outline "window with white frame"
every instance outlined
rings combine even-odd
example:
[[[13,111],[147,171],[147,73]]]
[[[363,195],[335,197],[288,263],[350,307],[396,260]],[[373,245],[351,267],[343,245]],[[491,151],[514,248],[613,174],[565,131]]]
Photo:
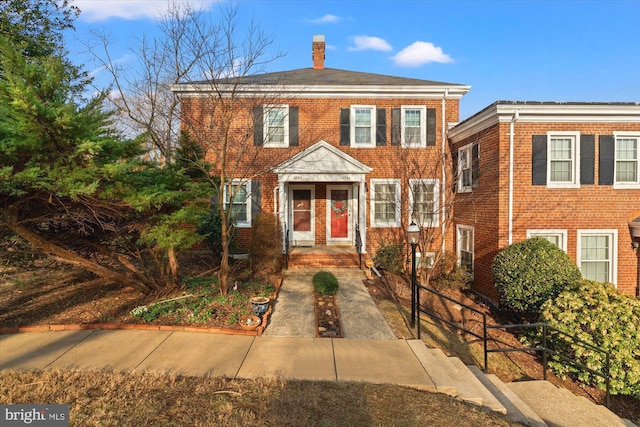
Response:
[[[234,180],[225,186],[224,193],[225,209],[229,208],[229,212],[234,222],[237,227],[249,227],[251,224],[251,208],[250,204],[251,188],[250,182],[242,182],[239,180]]]
[[[402,111],[401,124],[401,138],[403,147],[426,147],[426,107],[422,106],[403,106],[401,110]]]
[[[474,228],[470,226],[458,225],[457,228],[457,249],[458,265],[464,268],[469,272],[473,272],[474,262]]]
[[[547,136],[548,142],[547,146],[548,148],[547,182],[549,187],[579,187],[579,144],[580,138],[578,132],[548,132]]]
[[[396,179],[371,179],[371,224],[375,227],[396,227],[400,226],[400,180]]]
[[[531,230],[527,230],[526,234],[527,238],[538,237],[544,238],[557,246],[561,249],[566,252],[567,250],[567,230],[558,230],[535,229]]]
[[[414,222],[421,227],[434,227],[438,226],[438,211],[439,179],[409,179],[409,223]]]
[[[375,106],[369,106],[355,105],[351,107],[351,121],[352,125],[350,130],[351,134],[351,146],[358,147],[375,147],[376,139],[376,110]]]
[[[473,144],[469,144],[460,148],[458,152],[458,192],[468,192],[472,191],[473,177],[473,169],[472,152]]]
[[[582,274],[583,278],[594,281],[616,283],[617,249],[617,230],[578,230],[577,253],[577,263]]]
[[[640,156],[638,151],[640,140],[640,134],[634,133],[619,132],[614,134],[615,142],[615,184],[625,186],[640,186]]]
[[[266,105],[263,107],[264,139],[264,147],[287,147],[289,144],[289,109],[288,105]]]

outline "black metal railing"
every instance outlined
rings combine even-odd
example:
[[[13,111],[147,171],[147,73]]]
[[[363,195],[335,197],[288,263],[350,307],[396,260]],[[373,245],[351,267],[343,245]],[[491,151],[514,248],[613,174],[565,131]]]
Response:
[[[289,247],[290,243],[289,242],[289,229],[287,228],[285,223],[285,232],[284,253],[284,259],[285,269],[289,270],[288,269],[289,261],[289,251],[290,253]]]
[[[361,270],[362,266],[362,240],[360,232],[359,224],[357,223],[356,222],[355,229],[355,240],[356,250],[358,255],[359,261],[359,267]]]
[[[420,313],[425,314],[469,335],[473,336],[481,340],[483,344],[484,366],[484,371],[488,371],[488,353],[531,352],[542,353],[543,379],[547,380],[548,363],[549,355],[555,356],[561,361],[588,372],[605,380],[606,406],[610,408],[610,353],[575,336],[545,323],[498,325],[487,325],[487,315],[481,311],[464,303],[425,286],[415,283],[416,293],[417,338],[421,338],[421,330]],[[420,291],[426,291],[459,305],[481,316],[482,320],[482,333],[471,330],[453,321],[446,319],[434,312],[422,307],[420,303]],[[488,348],[489,337],[488,330],[493,329],[517,329],[542,329],[539,346],[530,347]],[[605,362],[604,371],[599,371],[591,368],[566,354],[562,354],[555,346],[555,338],[560,338],[587,349],[598,352],[605,356]]]

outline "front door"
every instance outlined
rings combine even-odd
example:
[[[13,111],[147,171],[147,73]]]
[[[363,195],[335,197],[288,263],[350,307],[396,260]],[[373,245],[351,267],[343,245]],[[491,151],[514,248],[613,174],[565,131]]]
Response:
[[[292,187],[290,191],[290,199],[292,204],[291,213],[292,234],[291,239],[294,246],[313,246],[315,241],[314,222],[314,187]]]
[[[351,243],[351,220],[351,187],[336,186],[328,188],[329,197],[328,199],[329,205],[327,210],[328,214],[327,224],[329,224],[328,237],[328,243],[338,244],[343,243]]]

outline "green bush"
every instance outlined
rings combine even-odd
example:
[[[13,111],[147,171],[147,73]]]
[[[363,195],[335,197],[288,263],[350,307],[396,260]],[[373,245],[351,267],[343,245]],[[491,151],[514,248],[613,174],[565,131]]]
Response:
[[[375,266],[393,273],[400,273],[403,271],[404,263],[403,249],[402,245],[383,240],[380,245],[373,259]]]
[[[501,306],[518,313],[539,313],[542,305],[548,300],[554,298],[563,290],[572,285],[581,278],[581,273],[575,264],[566,253],[549,241],[540,237],[536,237],[515,243],[501,250],[495,258],[492,265],[492,270],[496,287],[499,293]]]
[[[313,278],[313,283],[316,293],[320,295],[335,295],[338,290],[338,281],[335,275],[329,272],[325,271],[320,271],[315,274]]]
[[[544,304],[542,308],[542,320],[550,325],[563,331],[577,336],[582,340],[611,353],[610,362],[611,390],[612,394],[622,394],[640,398],[640,301],[621,294],[610,284],[582,280],[561,293],[557,298]],[[553,341],[557,349],[563,354],[572,354],[583,364],[596,371],[604,372],[606,358],[602,353],[576,345],[573,341],[569,341],[558,338]],[[550,362],[550,367],[560,376],[569,375],[588,385],[596,385],[605,390],[605,380],[600,377],[556,361]]]

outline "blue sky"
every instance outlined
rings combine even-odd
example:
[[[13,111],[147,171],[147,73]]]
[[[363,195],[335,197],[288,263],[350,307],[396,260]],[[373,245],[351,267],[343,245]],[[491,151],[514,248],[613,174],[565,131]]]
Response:
[[[275,39],[272,47],[287,54],[269,66],[272,71],[311,67],[311,41],[314,34],[324,34],[327,43],[326,67],[471,85],[471,91],[461,99],[460,119],[464,119],[497,100],[640,102],[640,0],[574,1],[375,1],[276,1],[242,1],[238,3],[241,21],[245,22],[252,18]],[[98,84],[104,76],[91,66],[77,39],[84,40],[91,29],[108,30],[115,42],[113,58],[127,61],[126,50],[134,37],[144,34],[153,35],[155,28],[153,17],[167,2],[160,0],[74,0],[82,12],[76,24],[76,32],[68,37],[68,45],[77,62],[85,64],[88,71],[95,71]],[[196,5],[214,11],[218,7],[214,1],[197,0]]]

